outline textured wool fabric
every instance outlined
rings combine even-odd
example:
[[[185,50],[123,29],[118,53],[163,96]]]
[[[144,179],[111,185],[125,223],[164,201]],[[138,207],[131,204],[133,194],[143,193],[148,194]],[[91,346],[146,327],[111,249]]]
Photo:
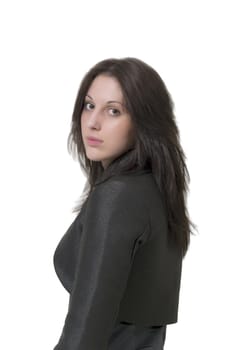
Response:
[[[174,246],[169,244],[166,213],[163,197],[160,192],[150,170],[141,170],[125,175],[116,175],[96,185],[90,196],[60,241],[54,253],[54,264],[56,272],[61,282],[70,295],[68,309],[60,338],[54,350],[114,350],[122,349],[122,341],[130,343],[124,349],[128,350],[144,348],[151,349],[162,349],[165,334],[166,324],[177,323],[179,295],[182,261],[182,256]],[[122,334],[119,345],[118,334]]]

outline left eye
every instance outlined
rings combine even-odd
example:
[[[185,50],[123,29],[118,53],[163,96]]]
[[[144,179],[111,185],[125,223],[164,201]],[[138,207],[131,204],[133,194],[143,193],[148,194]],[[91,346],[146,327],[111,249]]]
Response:
[[[110,114],[115,115],[119,115],[120,114],[119,110],[112,108],[110,108],[110,111],[114,111]]]

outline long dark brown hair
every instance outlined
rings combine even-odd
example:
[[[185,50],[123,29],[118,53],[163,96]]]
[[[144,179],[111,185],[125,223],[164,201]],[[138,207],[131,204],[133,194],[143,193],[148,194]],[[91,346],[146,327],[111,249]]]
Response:
[[[114,58],[106,59],[99,62],[88,71],[80,83],[74,106],[71,127],[67,142],[68,151],[73,157],[78,159],[82,171],[87,179],[79,204],[74,208],[73,212],[79,211],[98,181],[119,173],[132,169],[139,169],[150,168],[160,191],[164,193],[168,216],[168,226],[170,234],[176,244],[182,251],[182,255],[185,256],[190,243],[191,228],[196,226],[189,218],[186,202],[190,177],[185,161],[186,157],[180,143],[180,136],[173,111],[174,103],[160,75],[150,66],[137,58],[127,57],[122,59]],[[86,94],[92,82],[99,74],[106,75],[116,78],[121,87],[126,109],[130,115],[135,126],[136,134],[136,146],[113,160],[105,170],[100,161],[93,161],[87,158],[81,132],[81,125],[80,121]]]

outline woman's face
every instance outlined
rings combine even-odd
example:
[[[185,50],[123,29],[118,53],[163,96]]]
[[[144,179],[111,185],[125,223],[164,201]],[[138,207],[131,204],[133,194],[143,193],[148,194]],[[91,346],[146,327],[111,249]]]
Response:
[[[94,161],[100,161],[105,169],[111,161],[129,149],[133,147],[135,139],[134,129],[130,115],[125,110],[122,91],[119,83],[116,78],[100,74],[96,77],[91,84],[86,96],[83,110],[81,116],[81,131],[87,158]],[[100,139],[102,142],[93,143],[88,140],[87,137],[92,137]]]

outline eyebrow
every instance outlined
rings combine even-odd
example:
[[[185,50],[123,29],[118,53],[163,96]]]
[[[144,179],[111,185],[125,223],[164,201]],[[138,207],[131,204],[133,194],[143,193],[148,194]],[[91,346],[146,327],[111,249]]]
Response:
[[[124,105],[124,104],[118,101],[113,100],[111,101],[107,101],[107,104],[112,103],[118,103],[122,105],[123,107]],[[91,96],[87,95],[86,96],[93,100],[93,98]]]

